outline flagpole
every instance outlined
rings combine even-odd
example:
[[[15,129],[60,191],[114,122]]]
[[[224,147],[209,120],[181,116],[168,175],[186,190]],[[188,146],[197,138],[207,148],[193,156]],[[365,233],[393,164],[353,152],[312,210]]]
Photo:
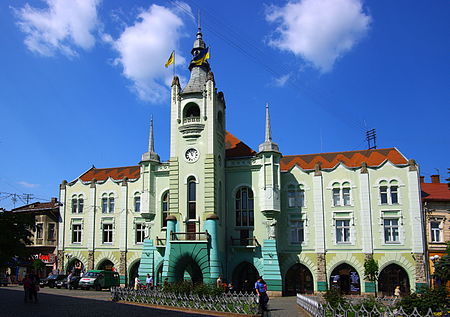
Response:
[[[173,51],[174,55],[173,70],[173,74],[174,78],[176,74],[176,68],[175,70],[176,65],[176,61],[175,59],[176,55],[176,51],[175,50]]]

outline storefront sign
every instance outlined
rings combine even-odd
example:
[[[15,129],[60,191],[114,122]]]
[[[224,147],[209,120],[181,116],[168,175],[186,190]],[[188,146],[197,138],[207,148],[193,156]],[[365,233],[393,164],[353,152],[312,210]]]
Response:
[[[56,258],[55,254],[40,254],[39,257],[39,259],[43,261],[45,263],[54,263]]]

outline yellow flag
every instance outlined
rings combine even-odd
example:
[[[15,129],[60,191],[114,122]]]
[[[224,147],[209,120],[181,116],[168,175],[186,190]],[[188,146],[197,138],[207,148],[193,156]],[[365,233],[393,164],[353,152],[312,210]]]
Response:
[[[174,63],[175,57],[174,55],[175,51],[172,51],[172,52],[169,58],[165,64],[166,69],[169,65],[170,65]]]

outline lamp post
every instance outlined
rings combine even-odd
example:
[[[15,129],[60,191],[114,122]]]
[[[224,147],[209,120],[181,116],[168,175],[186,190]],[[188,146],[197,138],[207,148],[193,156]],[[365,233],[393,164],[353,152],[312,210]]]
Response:
[[[434,277],[435,270],[435,266],[436,262],[438,262],[440,258],[440,256],[438,255],[433,255],[435,256],[430,256],[430,260],[433,264],[432,281],[432,288],[435,288],[436,284],[435,275]]]

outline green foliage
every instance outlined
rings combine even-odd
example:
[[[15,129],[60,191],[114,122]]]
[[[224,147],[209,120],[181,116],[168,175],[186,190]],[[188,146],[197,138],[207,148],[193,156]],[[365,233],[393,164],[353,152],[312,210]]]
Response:
[[[335,289],[328,289],[323,296],[325,300],[328,304],[334,308],[338,306],[340,304],[343,306],[347,305],[347,299],[343,296]]]
[[[450,255],[447,254],[441,258],[435,264],[435,269],[434,276],[442,281],[443,284],[445,285],[446,282],[450,280]]]
[[[188,281],[184,281],[176,283],[170,283],[164,286],[163,291],[178,294],[187,294],[208,295],[217,296],[223,294],[224,291],[223,288],[217,288],[215,284],[193,284]]]
[[[29,239],[33,236],[32,231],[35,226],[35,221],[34,216],[30,214],[14,213],[10,211],[4,211],[0,213],[0,267],[7,267],[9,262],[15,257],[18,257],[22,259],[29,259],[29,252],[26,247],[33,242]]]
[[[376,301],[376,298],[373,296],[367,296],[369,297],[365,297],[360,304],[359,308],[363,306],[364,306],[365,309],[370,312],[371,311],[375,308],[379,309],[377,310],[379,311],[383,311],[385,310],[385,306],[382,304]]]
[[[367,280],[375,283],[375,297],[377,296],[376,287],[377,289],[376,282],[378,278],[379,270],[378,262],[371,257],[370,258],[366,258],[364,265],[364,271],[365,279]]]
[[[46,265],[45,264],[42,260],[38,259],[35,259],[32,264],[32,266],[35,272],[37,272],[45,268]]]
[[[401,306],[406,313],[409,314],[414,310],[414,307],[416,307],[421,315],[425,315],[430,308],[435,312],[439,311],[444,308],[446,304],[448,305],[447,295],[447,291],[444,286],[440,288],[434,289],[427,288],[422,290],[424,291],[421,294],[413,293],[404,297],[396,305],[398,309]]]

